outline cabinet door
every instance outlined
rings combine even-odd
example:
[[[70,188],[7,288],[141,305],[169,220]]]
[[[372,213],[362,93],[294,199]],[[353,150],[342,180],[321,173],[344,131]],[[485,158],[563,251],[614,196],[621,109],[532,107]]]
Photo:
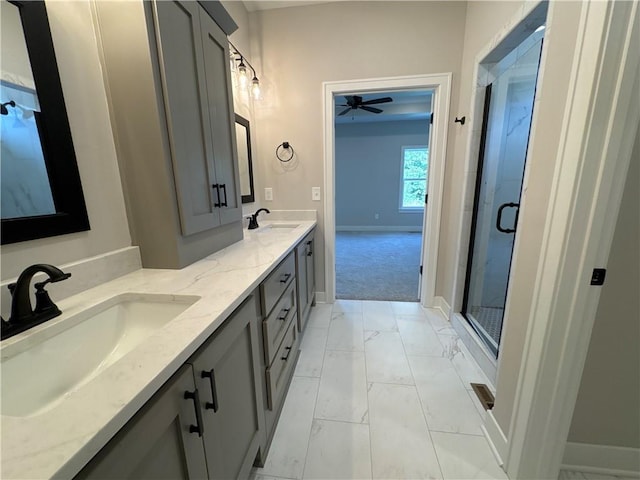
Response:
[[[257,325],[258,319],[256,298],[252,295],[226,322],[217,335],[200,349],[192,359],[197,387],[201,393],[200,399],[205,430],[204,440],[207,462],[209,469],[209,478],[219,479],[244,478],[248,476],[260,443],[260,435],[264,435],[264,417],[259,372],[259,355]]]
[[[205,75],[203,47],[201,33],[200,7],[196,2],[182,1],[157,1],[154,6],[160,69],[163,87],[168,132],[182,231],[183,235],[188,235],[216,227],[220,224],[219,210],[216,206],[220,201],[215,177],[213,144]]]
[[[201,8],[201,20],[202,36],[208,105],[212,137],[216,180],[220,194],[221,204],[219,211],[221,224],[225,224],[241,220],[242,214],[237,154],[235,134],[235,117],[233,104],[228,41],[226,36],[206,12]]]
[[[298,330],[302,332],[306,323],[308,298],[307,281],[307,249],[305,243],[303,242],[296,246],[296,276],[298,300]]]
[[[195,395],[192,367],[185,364],[91,461],[75,478],[110,479],[200,479],[207,478],[207,469],[202,438],[198,432],[190,433],[198,423],[194,400],[184,396]]]

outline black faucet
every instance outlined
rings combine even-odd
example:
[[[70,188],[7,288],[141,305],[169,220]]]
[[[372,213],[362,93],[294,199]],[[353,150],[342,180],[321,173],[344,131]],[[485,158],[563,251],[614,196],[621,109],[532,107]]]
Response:
[[[265,211],[268,215],[270,212],[268,209],[264,208],[259,208],[254,214],[247,217],[249,220],[249,224],[248,229],[255,229],[259,228],[259,226],[257,220],[258,215],[261,211]]]
[[[56,267],[46,264],[37,264],[28,267],[21,273],[16,283],[9,284],[8,287],[12,295],[11,314],[9,320],[2,323],[1,338],[3,340],[55,317],[62,313],[50,298],[48,293],[44,288],[46,284],[53,283],[68,279],[72,274],[65,273]],[[30,298],[30,286],[33,275],[42,271],[47,274],[48,278],[42,282],[35,283],[36,307],[33,311]]]

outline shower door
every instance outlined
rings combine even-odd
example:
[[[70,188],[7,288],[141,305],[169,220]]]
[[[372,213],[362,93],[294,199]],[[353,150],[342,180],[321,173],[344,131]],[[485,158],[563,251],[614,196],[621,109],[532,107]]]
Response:
[[[536,32],[531,35],[502,60],[491,68],[490,73],[495,79],[486,89],[485,103],[472,224],[462,313],[482,340],[497,358],[499,348],[511,261],[518,219],[519,205],[531,123],[543,32]]]

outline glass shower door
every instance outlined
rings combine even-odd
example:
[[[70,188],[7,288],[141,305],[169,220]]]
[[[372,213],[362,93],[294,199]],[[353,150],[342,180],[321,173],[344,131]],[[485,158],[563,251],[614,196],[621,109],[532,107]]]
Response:
[[[491,73],[496,78],[486,89],[484,114],[469,254],[463,309],[463,314],[486,345],[497,357],[502,327],[508,282],[518,218],[519,205],[531,123],[543,32],[533,34],[491,69]]]

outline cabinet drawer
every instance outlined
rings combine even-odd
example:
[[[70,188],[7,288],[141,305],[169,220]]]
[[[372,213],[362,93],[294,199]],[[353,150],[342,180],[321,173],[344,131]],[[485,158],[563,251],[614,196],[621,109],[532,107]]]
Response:
[[[278,302],[272,312],[263,322],[263,330],[265,357],[265,361],[266,365],[270,365],[293,317],[296,315],[296,295],[295,282],[291,282],[285,293]]]
[[[297,354],[298,343],[297,326],[297,315],[290,324],[280,347],[277,352],[274,360],[270,367],[266,369],[267,396],[268,410],[275,410],[278,400],[281,396],[283,388],[286,387],[288,378],[295,361]]]
[[[262,315],[267,316],[273,308],[284,291],[295,278],[295,259],[293,251],[289,256],[287,256],[273,272],[260,284],[262,303]]]

